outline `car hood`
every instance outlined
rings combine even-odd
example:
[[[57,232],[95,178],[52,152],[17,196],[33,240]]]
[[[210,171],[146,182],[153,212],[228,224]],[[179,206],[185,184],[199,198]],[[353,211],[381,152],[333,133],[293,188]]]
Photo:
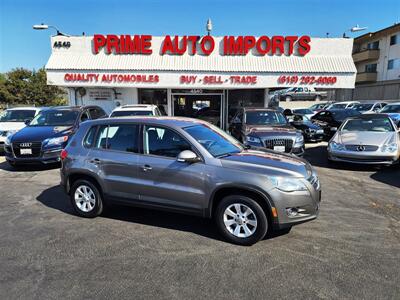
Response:
[[[296,177],[301,177],[308,178],[312,173],[312,168],[310,164],[303,159],[292,156],[293,155],[279,154],[271,151],[255,150],[246,150],[220,159],[223,167],[247,171],[253,173],[262,173],[262,174],[279,176],[286,175]]]
[[[335,142],[347,145],[375,145],[379,146],[389,142],[394,138],[395,132],[345,132],[339,131],[334,140]]]
[[[24,122],[0,122],[0,131],[21,130],[20,129],[26,126]]]
[[[276,126],[266,125],[246,125],[245,130],[246,134],[249,135],[261,137],[268,136],[268,137],[273,136],[283,136],[281,135],[290,136],[296,136],[297,130],[292,126],[288,124],[286,125],[280,125]]]
[[[317,130],[322,128],[316,124],[313,123],[309,121],[306,122],[293,122],[293,126],[300,128],[305,128],[303,129],[307,128]]]
[[[16,133],[12,136],[11,141],[14,142],[39,142],[44,140],[48,138],[61,136],[65,135],[69,135],[72,131],[73,127],[69,126],[27,126]]]

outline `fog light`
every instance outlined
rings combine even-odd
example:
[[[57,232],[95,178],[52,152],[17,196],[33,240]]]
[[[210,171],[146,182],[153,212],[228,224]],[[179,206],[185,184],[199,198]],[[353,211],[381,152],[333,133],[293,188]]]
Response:
[[[286,208],[287,215],[290,217],[294,217],[298,215],[299,212],[297,208],[295,207],[291,208]]]

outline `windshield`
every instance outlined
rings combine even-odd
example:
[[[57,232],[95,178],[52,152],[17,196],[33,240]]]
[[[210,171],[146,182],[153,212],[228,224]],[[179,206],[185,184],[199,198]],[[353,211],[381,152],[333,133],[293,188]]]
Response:
[[[110,117],[114,117],[131,116],[151,116],[153,115],[152,111],[116,111],[112,113]]]
[[[73,110],[46,110],[37,115],[28,126],[69,126],[73,125],[76,121],[79,115],[79,111]]]
[[[248,111],[250,112],[246,112],[246,124],[251,125],[283,125],[287,124],[287,121],[283,114],[279,112],[275,111]]]
[[[291,111],[294,113],[301,114],[314,114],[314,112],[308,109],[295,109]]]
[[[235,153],[239,153],[244,150],[240,143],[231,136],[219,128],[213,125],[205,125],[201,124],[184,128],[185,131],[190,135],[206,149],[209,153],[215,157],[220,157],[231,154]]]
[[[400,113],[400,104],[390,104],[388,105],[387,105],[379,112],[384,113]]]
[[[35,110],[7,110],[0,114],[0,122],[24,122],[27,120],[32,120],[35,115]]]
[[[372,119],[367,119],[369,120],[361,119],[352,119],[348,120],[342,128],[341,130],[344,131],[360,131],[383,132],[390,132],[394,131],[394,129],[389,119],[390,118],[376,118]]]
[[[344,110],[336,111],[332,111],[332,113],[335,119],[339,121],[342,121],[348,117],[353,116],[360,115],[360,112],[357,111],[352,109],[346,109]]]
[[[329,107],[329,109],[335,109],[346,108],[347,104],[331,104]]]
[[[358,104],[356,105],[352,108],[358,111],[366,111],[370,110],[373,106],[373,104]]]

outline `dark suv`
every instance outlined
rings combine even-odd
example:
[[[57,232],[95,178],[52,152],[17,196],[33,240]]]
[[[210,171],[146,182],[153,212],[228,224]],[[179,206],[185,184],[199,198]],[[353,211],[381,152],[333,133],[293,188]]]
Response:
[[[61,182],[70,197],[71,203],[78,215],[85,217],[95,217],[102,213],[105,203],[116,203],[148,207],[158,209],[167,209],[214,219],[223,236],[232,242],[245,245],[253,244],[264,237],[269,229],[289,229],[294,225],[317,218],[320,199],[320,185],[317,175],[309,163],[302,159],[293,156],[267,151],[245,150],[239,142],[217,127],[204,121],[186,118],[175,118],[133,117],[131,118],[112,118],[83,123],[68,145],[62,152]]]
[[[259,108],[241,108],[232,119],[229,128],[229,132],[237,139],[247,145],[257,147],[263,147],[280,152],[289,153],[301,156],[304,154],[304,138],[301,132],[291,125],[282,113],[275,109]]]
[[[97,106],[83,106],[85,107],[76,106],[72,107],[64,106],[62,107],[54,107],[42,110],[26,127],[14,134],[8,137],[5,142],[5,153],[6,159],[10,165],[14,166],[31,163],[52,163],[60,161],[60,153],[82,122],[107,116],[103,109]]]

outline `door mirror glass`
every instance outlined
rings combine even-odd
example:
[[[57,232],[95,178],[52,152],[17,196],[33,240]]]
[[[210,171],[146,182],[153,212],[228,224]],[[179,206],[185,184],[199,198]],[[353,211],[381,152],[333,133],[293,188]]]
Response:
[[[177,161],[179,162],[194,163],[198,162],[201,160],[193,151],[189,150],[185,150],[181,152],[180,152],[177,157]]]

